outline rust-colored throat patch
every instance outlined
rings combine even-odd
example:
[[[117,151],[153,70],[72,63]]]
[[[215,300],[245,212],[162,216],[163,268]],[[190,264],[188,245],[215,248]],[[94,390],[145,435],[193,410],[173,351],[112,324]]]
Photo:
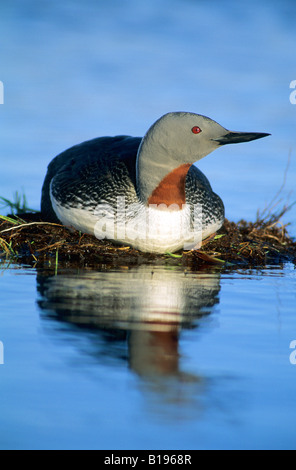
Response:
[[[183,164],[175,169],[163,178],[163,179],[159,184],[153,191],[148,200],[148,204],[155,204],[157,205],[164,204],[167,206],[175,205],[175,209],[182,209],[182,204],[185,204],[186,200],[185,191],[185,184],[187,173],[192,164]]]

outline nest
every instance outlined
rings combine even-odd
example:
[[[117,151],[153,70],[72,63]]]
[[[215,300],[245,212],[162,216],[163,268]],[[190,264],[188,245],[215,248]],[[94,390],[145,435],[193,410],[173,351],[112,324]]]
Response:
[[[296,242],[288,234],[287,229],[274,215],[267,220],[258,220],[253,223],[242,220],[236,223],[225,220],[224,226],[215,235],[204,241],[202,247],[198,250],[179,252],[174,254],[168,253],[161,255],[140,252],[130,247],[116,246],[109,241],[99,240],[91,235],[85,234],[58,224],[50,223],[42,220],[40,213],[27,213],[16,216],[4,217],[0,215],[0,257],[30,265],[46,266],[93,267],[101,265],[128,266],[137,265],[145,263],[158,264],[178,264],[195,269],[207,265],[222,267],[240,266],[251,267],[263,267],[269,265],[277,265],[287,262],[296,262]]]

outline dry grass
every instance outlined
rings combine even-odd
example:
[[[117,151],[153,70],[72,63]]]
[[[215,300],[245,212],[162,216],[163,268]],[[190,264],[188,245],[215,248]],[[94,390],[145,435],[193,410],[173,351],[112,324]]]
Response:
[[[195,268],[202,265],[233,266],[260,266],[273,265],[289,261],[296,262],[296,242],[288,235],[287,228],[281,221],[283,216],[290,208],[286,207],[276,215],[272,214],[259,218],[254,222],[241,221],[236,223],[226,220],[224,226],[215,237],[204,242],[200,250],[196,251],[183,252],[173,255],[158,255],[143,253],[128,247],[115,246],[110,241],[99,241],[93,236],[81,233],[58,224],[49,223],[42,220],[40,214],[22,214],[18,216],[4,217],[0,215],[0,257],[8,258],[24,263],[43,265],[59,264],[75,266],[96,266],[100,264],[115,265],[135,265],[143,263],[178,263]]]

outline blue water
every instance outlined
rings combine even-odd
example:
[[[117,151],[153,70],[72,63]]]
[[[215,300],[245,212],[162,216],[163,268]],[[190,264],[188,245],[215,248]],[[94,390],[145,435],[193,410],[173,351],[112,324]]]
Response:
[[[295,408],[296,368],[290,361],[290,342],[296,339],[295,302],[295,270],[293,265],[250,271],[184,273],[182,268],[146,267],[114,271],[101,267],[94,271],[39,272],[34,268],[8,265],[2,261],[0,281],[0,339],[4,347],[4,364],[0,366],[0,448],[158,448],[295,448]],[[231,130],[270,132],[272,136],[258,141],[221,148],[198,163],[224,201],[228,218],[254,220],[258,209],[263,211],[282,187],[276,208],[295,201],[295,140],[296,106],[290,102],[290,83],[295,79],[296,6],[293,0],[248,2],[180,0],[70,1],[2,0],[0,19],[0,78],[4,86],[4,104],[0,104],[0,196],[12,198],[15,190],[24,191],[31,207],[38,209],[41,188],[47,165],[52,157],[72,145],[97,136],[123,134],[142,135],[157,118],[169,111],[191,111],[207,115]],[[295,205],[283,218],[283,223],[291,222],[290,234],[296,236]]]
[[[63,271],[57,274],[14,266],[1,271],[1,305],[6,305],[1,311],[1,338],[4,345],[4,365],[0,365],[0,447],[12,449],[74,449],[139,449],[296,448],[295,420],[296,366],[290,360],[290,342],[296,339],[295,297],[296,278],[294,265],[287,265],[284,269],[278,268],[254,271],[230,272],[221,275],[215,271],[184,272],[182,268],[142,267],[132,269]]]

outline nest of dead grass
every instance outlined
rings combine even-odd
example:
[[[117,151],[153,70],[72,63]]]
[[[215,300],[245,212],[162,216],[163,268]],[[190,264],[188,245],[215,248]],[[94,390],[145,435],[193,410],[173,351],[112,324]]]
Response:
[[[296,242],[288,235],[287,227],[282,224],[279,216],[272,216],[259,219],[255,222],[247,222],[243,220],[237,223],[226,220],[221,230],[213,237],[205,241],[200,250],[183,252],[172,254],[158,255],[141,252],[129,247],[116,246],[110,242],[98,240],[93,236],[79,232],[58,224],[49,223],[43,220],[40,214],[25,213],[18,216],[4,217],[0,215],[0,257],[23,263],[44,266],[61,265],[74,267],[106,265],[129,266],[143,263],[164,264],[170,263],[174,264],[178,263],[193,268],[210,264],[220,266],[257,266],[276,265],[287,262],[296,262]]]

